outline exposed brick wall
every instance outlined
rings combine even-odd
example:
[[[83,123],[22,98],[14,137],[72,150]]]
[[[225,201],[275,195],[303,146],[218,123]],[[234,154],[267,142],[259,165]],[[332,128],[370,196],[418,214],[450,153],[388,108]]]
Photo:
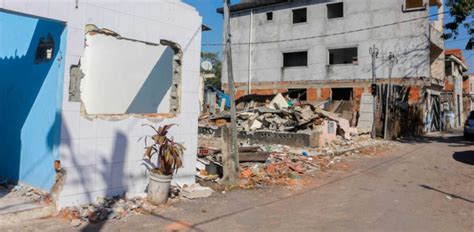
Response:
[[[244,90],[236,90],[235,95],[235,99],[237,99],[245,95],[246,95],[246,91]],[[228,93],[227,90],[226,93]]]
[[[450,92],[454,91],[454,81],[453,83],[449,83],[451,82],[446,78],[444,82],[444,86],[443,91],[447,91]]]
[[[361,101],[361,97],[364,92],[364,87],[354,87],[353,90],[353,100],[359,101],[360,99]]]
[[[410,86],[409,95],[409,99],[408,104],[414,104],[419,102],[420,96],[420,87],[418,86]]]
[[[317,89],[315,88],[308,88],[307,91],[307,101],[309,102],[313,102],[317,101]]]
[[[272,89],[253,89],[251,90],[252,94],[261,95],[270,95],[274,94],[274,90]]]
[[[331,88],[321,88],[321,93],[320,100],[329,100],[331,97]]]

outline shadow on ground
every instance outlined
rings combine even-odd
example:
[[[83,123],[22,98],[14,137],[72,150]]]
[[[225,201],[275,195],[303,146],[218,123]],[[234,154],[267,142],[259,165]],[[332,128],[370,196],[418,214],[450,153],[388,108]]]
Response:
[[[459,162],[470,165],[474,165],[474,150],[469,151],[455,152],[453,155],[453,159]]]

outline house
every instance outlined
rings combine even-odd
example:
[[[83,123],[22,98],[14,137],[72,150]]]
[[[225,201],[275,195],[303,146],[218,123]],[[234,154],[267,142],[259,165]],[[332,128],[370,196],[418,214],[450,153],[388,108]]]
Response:
[[[443,111],[448,111],[454,113],[455,119],[454,126],[459,127],[463,125],[465,117],[464,113],[465,114],[463,105],[464,101],[463,92],[464,74],[468,69],[461,49],[446,49],[445,52],[445,60],[446,75],[445,84],[442,93],[442,100],[443,108],[442,106]]]
[[[474,109],[474,74],[472,73],[466,73],[464,77],[463,83],[464,105],[465,112],[473,111]]]
[[[230,25],[232,44],[233,73],[236,84],[236,98],[248,94],[265,94],[292,91],[303,91],[307,102],[317,102],[329,100],[351,100],[360,101],[362,94],[371,92],[372,72],[372,58],[369,51],[374,45],[379,52],[375,60],[375,73],[378,84],[387,83],[389,74],[388,55],[392,52],[399,61],[393,68],[392,79],[394,84],[408,87],[409,97],[408,101],[411,106],[417,105],[422,119],[419,126],[422,132],[439,130],[440,112],[431,109],[439,109],[439,97],[444,78],[444,43],[441,38],[443,27],[443,5],[441,0],[393,0],[389,1],[355,0],[347,1],[335,0],[312,0],[302,1],[272,0],[262,1],[248,0],[231,6]],[[227,79],[223,78],[223,89],[227,88]],[[224,60],[223,77],[227,77]]]
[[[125,194],[130,195],[143,194],[147,184],[147,171],[142,162],[144,143],[136,141],[142,136],[152,134],[151,130],[141,125],[146,124],[160,125],[174,123],[179,125],[170,131],[175,140],[185,146],[184,166],[175,177],[176,182],[194,184],[197,143],[197,121],[199,113],[198,93],[201,32],[201,17],[194,8],[180,1],[170,0],[152,0],[141,3],[129,1],[55,1],[1,0],[0,5],[0,74],[0,111],[1,145],[0,158],[0,175],[47,191],[53,190],[59,208],[95,201],[97,197]],[[60,164],[66,175],[56,180],[54,164]]]

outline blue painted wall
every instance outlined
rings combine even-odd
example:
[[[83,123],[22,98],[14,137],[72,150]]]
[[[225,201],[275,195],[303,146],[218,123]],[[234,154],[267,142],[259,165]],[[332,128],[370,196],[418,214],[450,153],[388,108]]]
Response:
[[[0,176],[6,177],[12,180],[17,180],[48,191],[54,182],[55,174],[53,166],[54,161],[58,156],[58,145],[60,140],[61,110],[64,70],[64,62],[66,43],[66,29],[63,23],[24,16],[0,11]],[[49,34],[53,38],[54,46],[52,60],[35,64],[35,56],[37,47],[41,38],[46,38]]]

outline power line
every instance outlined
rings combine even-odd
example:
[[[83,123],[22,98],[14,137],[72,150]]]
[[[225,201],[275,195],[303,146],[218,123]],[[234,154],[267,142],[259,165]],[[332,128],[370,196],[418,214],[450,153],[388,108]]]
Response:
[[[411,22],[423,19],[429,18],[433,16],[441,15],[442,14],[449,13],[449,11],[445,11],[443,12],[434,14],[417,18],[405,20],[397,22],[370,27],[341,32],[329,34],[298,38],[290,39],[278,40],[264,41],[247,43],[234,43],[231,45],[239,45],[237,46],[244,45],[264,44],[273,43],[286,42],[304,40],[310,39],[321,38],[330,36],[341,35],[350,33],[354,33],[363,31],[377,29],[385,27],[397,25],[399,24]],[[202,46],[224,46],[224,44],[220,43],[210,43],[206,44],[202,44]]]

